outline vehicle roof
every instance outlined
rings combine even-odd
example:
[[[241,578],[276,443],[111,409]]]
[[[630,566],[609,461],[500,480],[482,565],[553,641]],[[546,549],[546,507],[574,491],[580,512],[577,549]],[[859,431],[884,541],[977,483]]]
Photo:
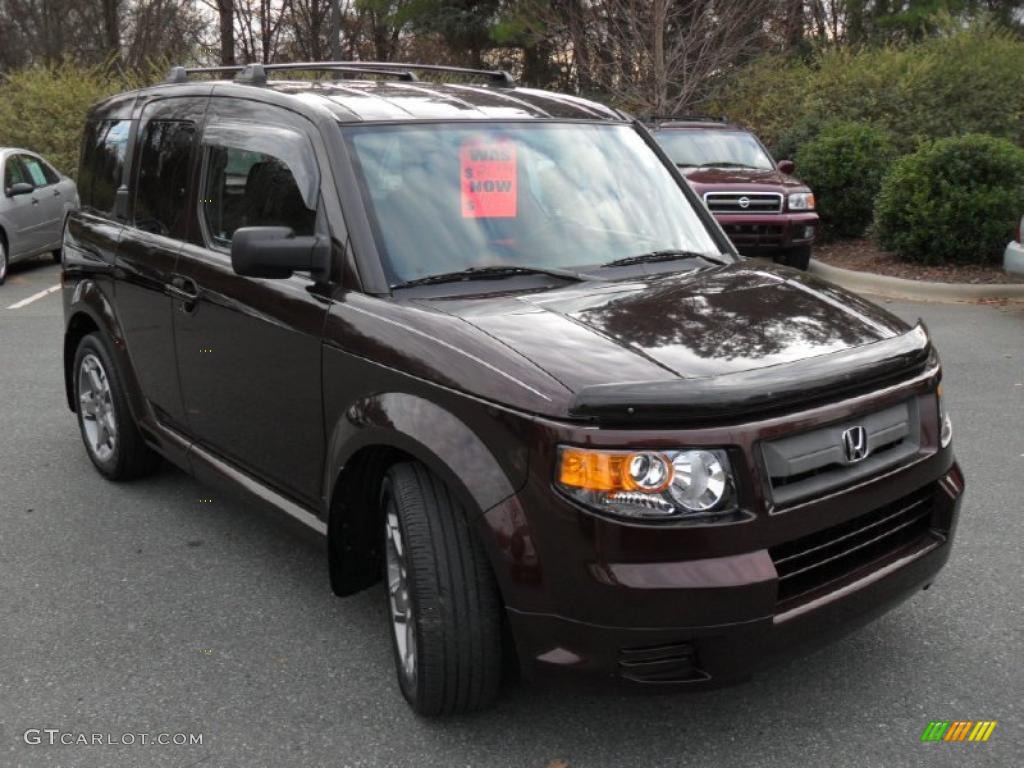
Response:
[[[214,94],[244,96],[279,103],[282,95],[300,112],[303,105],[319,110],[326,109],[343,122],[467,119],[541,119],[626,120],[627,115],[605,105],[579,97],[531,88],[459,83],[414,82],[347,78],[312,80],[270,80],[265,84],[246,84],[230,80],[196,80],[185,83],[160,84],[115,96],[95,106],[94,112],[107,112],[136,99],[159,95],[195,95],[198,85]]]

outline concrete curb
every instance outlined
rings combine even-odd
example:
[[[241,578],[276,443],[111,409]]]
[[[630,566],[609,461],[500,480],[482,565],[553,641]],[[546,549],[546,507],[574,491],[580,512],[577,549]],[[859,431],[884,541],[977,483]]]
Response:
[[[918,281],[838,268],[812,259],[808,271],[817,276],[853,291],[891,298],[941,302],[955,302],[990,299],[999,300],[1024,301],[1024,284],[971,284]]]

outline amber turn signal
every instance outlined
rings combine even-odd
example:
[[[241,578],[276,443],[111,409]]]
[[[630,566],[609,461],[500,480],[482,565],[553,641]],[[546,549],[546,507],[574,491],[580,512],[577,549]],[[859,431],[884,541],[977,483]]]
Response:
[[[558,481],[562,486],[607,493],[624,492],[661,493],[670,486],[674,478],[673,462],[664,454],[653,451],[631,452],[598,451],[564,446],[560,451]]]

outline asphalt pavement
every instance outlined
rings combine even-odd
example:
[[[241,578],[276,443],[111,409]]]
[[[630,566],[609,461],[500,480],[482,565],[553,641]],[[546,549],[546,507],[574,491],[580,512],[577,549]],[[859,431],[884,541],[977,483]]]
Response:
[[[969,487],[951,560],[934,586],[855,634],[804,658],[779,666],[740,686],[705,693],[651,697],[571,693],[514,683],[490,712],[444,721],[421,721],[406,708],[393,678],[382,587],[342,601],[330,593],[321,543],[296,533],[272,514],[220,495],[168,466],[153,478],[126,484],[109,483],[92,470],[64,398],[61,365],[62,321],[59,292],[24,301],[58,284],[59,268],[43,263],[16,269],[0,292],[0,766],[239,766],[421,766],[547,768],[691,766],[1015,766],[1021,764],[1024,666],[1024,306],[888,303],[887,307],[908,320],[924,317],[941,351],[958,455]],[[998,720],[987,743],[920,743],[922,732],[931,720]],[[169,740],[201,734],[202,744],[153,744],[161,733]],[[92,740],[97,733],[103,743],[61,745],[59,740]]]

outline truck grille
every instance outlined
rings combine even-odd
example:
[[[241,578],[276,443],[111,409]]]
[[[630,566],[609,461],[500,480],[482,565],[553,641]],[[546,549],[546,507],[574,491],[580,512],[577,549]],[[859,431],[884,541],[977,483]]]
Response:
[[[704,196],[705,202],[710,211],[714,213],[743,214],[775,214],[782,212],[783,198],[780,193],[752,192],[707,192]]]
[[[938,540],[931,532],[935,488],[932,484],[894,502],[847,522],[771,548],[769,552],[778,573],[777,610],[784,610],[798,603],[838,587],[840,582],[868,568],[878,561]]]
[[[777,507],[789,505],[810,497],[822,495],[906,462],[917,455],[920,449],[920,422],[916,397],[878,411],[814,430],[763,443],[762,452],[774,502]],[[856,427],[863,427],[866,434],[868,453],[866,458],[853,462],[844,453],[843,432]]]

